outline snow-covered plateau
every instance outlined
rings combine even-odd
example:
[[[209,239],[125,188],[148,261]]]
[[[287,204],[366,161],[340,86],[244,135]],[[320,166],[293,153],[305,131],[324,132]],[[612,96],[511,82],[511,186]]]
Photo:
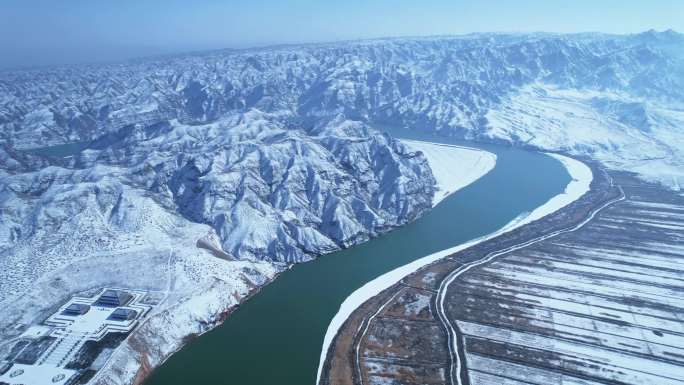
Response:
[[[468,178],[486,170],[486,162],[466,170],[466,160],[448,185],[437,185],[448,170],[429,148],[413,148],[369,127],[395,125],[476,141],[503,143],[594,157],[609,167],[637,172],[640,176],[679,190],[684,176],[684,36],[672,31],[631,35],[479,34],[466,36],[388,39],[212,52],[142,59],[124,63],[1,71],[0,80],[0,354],[28,325],[38,322],[73,293],[108,286],[139,288],[164,294],[164,301],[128,340],[97,379],[102,384],[129,384],[142,368],[152,368],[181,346],[185,338],[215,326],[228,311],[287,267],[360,242],[415,219]]]

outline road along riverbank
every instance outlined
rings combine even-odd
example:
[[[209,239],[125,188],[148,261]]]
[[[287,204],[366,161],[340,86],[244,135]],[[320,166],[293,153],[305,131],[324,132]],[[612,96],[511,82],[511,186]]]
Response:
[[[421,369],[424,376],[417,380],[412,377],[410,366],[399,370],[420,383],[452,383],[459,383],[458,350],[454,349],[445,350],[445,341],[453,341],[457,334],[448,334],[438,321],[441,289],[447,287],[457,274],[488,262],[498,255],[573,229],[586,223],[601,209],[623,198],[621,190],[612,185],[612,179],[595,165],[591,165],[594,177],[588,191],[575,180],[575,186],[568,186],[568,197],[585,191],[579,198],[536,220],[519,220],[513,229],[509,226],[504,230],[479,242],[472,242],[442,255],[431,263],[420,267],[360,306],[347,319],[336,335],[321,367],[320,384],[359,384],[374,374],[368,367],[373,366],[381,373],[385,368],[376,362],[370,363],[365,359],[368,349],[375,349],[373,354],[403,357],[406,365],[406,357],[416,353],[424,361],[434,363]],[[398,323],[404,317],[415,341],[405,341],[397,335],[402,335],[387,318],[389,313],[394,314]],[[398,302],[406,302],[423,303],[408,319],[399,308],[407,306]],[[394,336],[391,344],[381,339]],[[414,346],[407,352],[404,347],[409,345]],[[556,207],[561,204],[554,200]],[[449,365],[441,361],[450,361]],[[411,292],[408,300],[407,291]]]

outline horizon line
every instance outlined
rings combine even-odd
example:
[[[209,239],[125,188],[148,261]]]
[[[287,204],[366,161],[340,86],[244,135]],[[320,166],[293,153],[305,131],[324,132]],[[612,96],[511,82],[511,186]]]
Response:
[[[639,32],[618,33],[595,31],[561,32],[537,31],[495,31],[437,34],[415,35],[401,35],[354,38],[343,38],[336,40],[308,41],[296,42],[267,43],[262,45],[256,44],[252,46],[240,48],[230,47],[191,49],[185,50],[180,48],[178,51],[158,54],[139,55],[113,60],[98,60],[67,63],[48,64],[38,65],[0,66],[0,72],[26,71],[54,69],[62,69],[76,67],[103,65],[111,65],[131,63],[148,60],[218,53],[222,51],[241,52],[274,50],[289,47],[323,46],[328,45],[379,41],[388,40],[401,40],[441,38],[459,38],[472,37],[480,35],[542,35],[559,36],[596,35],[628,37],[648,33],[674,33],[682,36],[682,33],[672,28],[665,29],[661,31],[652,28]]]

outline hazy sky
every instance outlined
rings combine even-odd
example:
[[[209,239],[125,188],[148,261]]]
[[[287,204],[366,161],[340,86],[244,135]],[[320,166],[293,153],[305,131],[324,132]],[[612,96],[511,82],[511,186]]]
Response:
[[[136,56],[215,48],[244,47],[282,43],[309,42],[392,36],[450,34],[490,31],[540,31],[563,32],[597,31],[619,33],[638,32],[653,28],[658,30],[673,29],[684,33],[684,0],[414,0],[344,0],[334,1],[284,0],[221,1],[215,0],[0,0],[0,67],[38,65],[123,59]]]

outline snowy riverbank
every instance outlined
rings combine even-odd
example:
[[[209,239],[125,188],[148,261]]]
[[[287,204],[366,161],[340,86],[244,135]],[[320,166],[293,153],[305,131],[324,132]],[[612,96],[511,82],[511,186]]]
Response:
[[[433,198],[433,208],[449,195],[469,185],[486,174],[494,168],[497,158],[495,154],[481,150],[472,148],[447,144],[410,140],[400,140],[414,151],[421,151],[426,157],[437,183],[438,190]]]
[[[386,273],[369,282],[352,293],[342,304],[338,312],[332,319],[325,336],[321,352],[317,376],[317,383],[319,382],[322,369],[326,359],[329,347],[340,328],[354,310],[371,298],[420,268],[442,258],[486,240],[490,239],[559,210],[584,195],[589,189],[593,176],[590,168],[583,163],[571,158],[557,154],[548,154],[561,162],[571,176],[572,180],[566,187],[565,191],[552,198],[544,204],[531,212],[523,214],[499,230],[492,233],[457,246],[443,250],[419,259],[413,262]]]

